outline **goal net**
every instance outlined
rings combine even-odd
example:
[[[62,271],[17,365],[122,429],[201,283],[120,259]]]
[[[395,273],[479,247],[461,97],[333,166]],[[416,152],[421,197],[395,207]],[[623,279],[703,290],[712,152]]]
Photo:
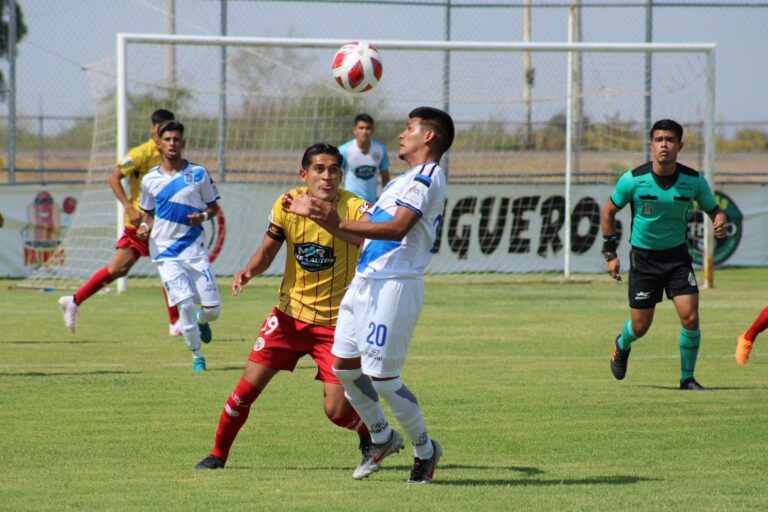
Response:
[[[686,127],[683,163],[711,174],[714,110],[712,45],[610,44],[551,44],[372,41],[383,56],[383,79],[375,89],[363,94],[350,94],[336,85],[330,69],[334,51],[346,41],[292,39],[137,35],[118,35],[118,55],[88,68],[95,106],[95,130],[87,184],[62,245],[65,256],[39,268],[25,283],[34,286],[76,286],[109,261],[113,253],[120,214],[106,181],[121,153],[149,138],[149,115],[157,108],[170,108],[186,126],[186,158],[209,169],[220,190],[223,216],[205,225],[217,275],[230,275],[241,267],[263,238],[271,205],[280,194],[301,184],[298,171],[304,148],[319,141],[340,145],[351,138],[353,117],[364,111],[375,118],[375,138],[388,146],[393,178],[408,168],[398,157],[398,136],[411,109],[425,104],[450,111],[457,128],[455,143],[442,162],[448,173],[448,196],[430,273],[548,273],[560,277],[603,270],[598,215],[620,174],[647,161],[647,119],[674,118]],[[130,275],[156,275],[149,258],[142,258]],[[629,215],[623,210],[620,255],[626,257]],[[691,226],[692,245],[705,243],[700,226]],[[652,79],[646,84],[645,54],[652,55]],[[275,261],[269,273],[282,273],[282,261]]]

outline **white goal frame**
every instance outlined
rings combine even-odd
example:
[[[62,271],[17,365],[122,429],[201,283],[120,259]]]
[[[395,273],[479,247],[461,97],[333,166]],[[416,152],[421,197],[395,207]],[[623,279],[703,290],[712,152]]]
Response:
[[[706,60],[705,83],[706,94],[704,126],[704,173],[710,185],[714,191],[715,97],[715,43],[539,43],[505,42],[386,40],[368,40],[379,49],[459,51],[567,52],[567,91],[565,167],[565,226],[570,226],[572,201],[571,192],[572,173],[574,157],[573,152],[575,98],[573,94],[573,55],[577,53],[600,52],[631,53],[704,53]],[[128,150],[127,87],[127,72],[126,51],[128,44],[169,44],[230,47],[257,46],[292,48],[325,48],[334,49],[348,43],[348,39],[292,38],[174,35],[130,33],[118,33],[116,50],[117,140],[117,159],[121,158]],[[704,222],[704,256],[702,264],[704,275],[703,287],[711,287],[714,283],[714,241],[711,227],[708,222]],[[571,229],[564,229],[564,279],[571,279],[570,263]],[[118,237],[123,233],[123,207],[117,201],[118,219]],[[120,278],[117,287],[120,292],[127,290],[127,278]]]

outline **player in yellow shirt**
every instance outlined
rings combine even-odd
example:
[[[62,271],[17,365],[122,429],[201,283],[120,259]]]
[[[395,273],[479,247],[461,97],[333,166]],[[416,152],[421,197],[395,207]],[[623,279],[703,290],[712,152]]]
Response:
[[[162,159],[157,147],[157,129],[163,122],[175,119],[174,114],[166,109],[158,109],[151,115],[151,138],[144,143],[131,149],[128,153],[116,166],[114,171],[108,178],[108,183],[118,201],[123,205],[125,212],[123,233],[116,245],[116,251],[108,265],[95,272],[86,283],[77,290],[75,294],[61,297],[59,301],[66,327],[74,334],[75,323],[80,305],[91,296],[116,279],[125,276],[141,256],[149,256],[148,241],[135,236],[143,214],[139,208],[142,178],[152,169],[161,163]],[[177,307],[167,307],[171,326],[170,331],[171,335],[181,335],[177,322],[179,317]],[[129,179],[130,196],[126,195],[121,182],[125,178]]]
[[[214,447],[209,456],[196,465],[196,469],[219,469],[224,467],[234,440],[247,418],[251,405],[275,375],[282,370],[293,371],[299,359],[308,354],[314,359],[318,369],[316,378],[324,383],[324,412],[333,423],[357,432],[360,438],[360,448],[364,452],[370,444],[370,436],[366,427],[344,396],[344,389],[332,370],[333,356],[331,352],[339,306],[347,286],[354,275],[362,238],[352,235],[333,235],[310,219],[283,212],[283,195],[274,203],[270,216],[270,224],[260,246],[251,257],[243,269],[235,274],[232,284],[232,295],[237,296],[249,280],[267,270],[285,241],[287,249],[284,277],[280,289],[280,301],[263,323],[242,376],[224,406],[216,434]],[[304,194],[334,204],[342,218],[353,220],[366,220],[370,205],[350,192],[339,190],[342,177],[341,164],[342,158],[337,147],[321,143],[309,147],[304,153],[300,175],[306,186],[288,192],[293,196]]]

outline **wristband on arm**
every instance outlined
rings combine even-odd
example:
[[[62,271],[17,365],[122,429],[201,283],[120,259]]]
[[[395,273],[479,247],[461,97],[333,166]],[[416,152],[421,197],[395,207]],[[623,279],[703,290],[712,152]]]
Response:
[[[619,241],[618,237],[614,234],[615,235],[603,236],[603,244],[602,253],[605,260],[607,262],[617,258],[617,250]]]
[[[207,221],[209,218],[208,212],[206,209],[203,213],[202,211],[203,221]]]

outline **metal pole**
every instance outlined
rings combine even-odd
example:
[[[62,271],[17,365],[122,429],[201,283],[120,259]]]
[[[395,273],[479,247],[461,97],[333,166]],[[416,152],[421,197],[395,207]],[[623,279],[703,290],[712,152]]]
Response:
[[[119,33],[117,37],[116,50],[117,54],[116,87],[117,143],[117,152],[116,161],[120,161],[127,152],[128,148],[128,136],[127,103],[126,99],[127,87],[126,41],[124,35]],[[117,239],[121,237],[124,227],[124,208],[120,202],[116,201],[117,225]],[[117,289],[118,293],[124,293],[127,289],[127,277],[122,277],[117,279]]]
[[[176,46],[171,44],[165,46],[165,51],[164,55],[165,61],[166,83],[169,92],[167,100],[171,101],[175,100],[177,80],[176,79]],[[176,29],[175,0],[166,0],[166,6],[165,29],[167,34],[176,34]]]
[[[649,52],[645,52],[645,78],[644,103],[645,137],[650,137],[650,131],[652,124],[652,54]],[[652,12],[653,6],[653,0],[646,0],[646,4],[645,43],[651,43],[653,38],[652,33],[653,16]],[[645,146],[645,161],[650,161],[650,146],[646,142]],[[650,142],[648,138],[647,142]]]
[[[9,95],[8,114],[8,180],[10,184],[16,183],[16,73],[16,55],[17,23],[16,0],[10,0],[9,4],[9,22],[8,45],[9,73],[8,91]]]
[[[574,106],[573,90],[574,88],[574,58],[573,51],[568,51],[567,56],[567,92],[565,152],[566,153],[565,170],[565,184],[564,201],[565,205],[564,226],[564,279],[570,279],[571,227],[571,184],[573,161],[573,128]],[[574,24],[572,18],[575,9],[572,5],[569,10],[568,39],[569,43],[573,43],[574,31]]]
[[[451,62],[450,55],[450,50],[445,50],[444,55],[443,82],[443,110],[450,113],[450,66]],[[445,41],[451,41],[451,0],[446,0],[446,8],[444,34]],[[446,175],[448,175],[449,163],[450,156],[446,154],[443,158],[442,166]]]
[[[523,95],[524,113],[523,144],[524,149],[529,150],[533,148],[532,113],[531,94],[534,81],[534,70],[532,66],[531,52],[523,51],[524,83]],[[532,34],[532,19],[531,0],[525,0],[523,14],[524,18],[523,37],[524,42],[530,43]]]
[[[582,135],[583,116],[582,71],[582,53],[580,52],[573,56],[573,103],[574,101],[573,123],[572,127],[574,144],[572,144],[573,154],[572,153],[573,167],[572,171],[576,173],[580,172],[580,151]],[[582,38],[581,27],[581,0],[573,0],[571,22],[573,25],[573,38],[570,42],[581,42]]]
[[[704,168],[705,176],[713,191],[716,189],[714,170],[715,136],[715,53],[714,49],[707,53],[706,75],[707,89],[705,140],[705,157]],[[715,244],[712,230],[708,221],[703,218],[704,236],[704,255],[703,260],[704,288],[714,288],[714,252]]]
[[[43,101],[43,97],[39,95],[39,106],[38,129],[39,150],[38,155],[39,163],[40,181],[41,185],[45,183],[45,147],[44,124]]]
[[[220,83],[218,137],[218,155],[219,179],[221,183],[226,182],[226,139],[227,117],[227,98],[226,94],[227,80],[227,48],[223,44],[220,49],[221,54],[220,71]],[[220,29],[222,37],[227,35],[227,0],[220,0]]]

